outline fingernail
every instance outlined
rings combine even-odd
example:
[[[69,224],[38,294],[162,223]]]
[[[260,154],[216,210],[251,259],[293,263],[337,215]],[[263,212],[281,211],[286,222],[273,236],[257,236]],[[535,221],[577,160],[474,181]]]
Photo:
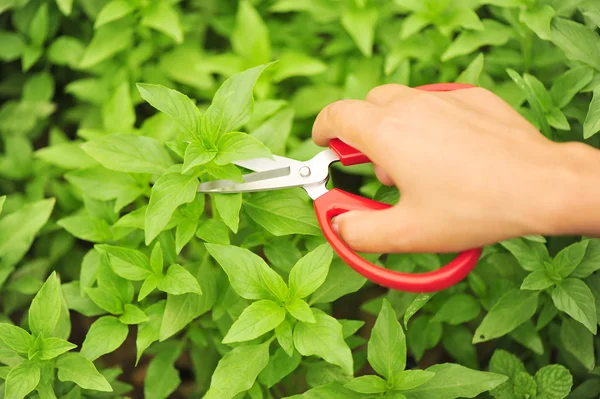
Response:
[[[335,219],[333,219],[332,222],[332,228],[337,235],[339,235],[339,226]]]

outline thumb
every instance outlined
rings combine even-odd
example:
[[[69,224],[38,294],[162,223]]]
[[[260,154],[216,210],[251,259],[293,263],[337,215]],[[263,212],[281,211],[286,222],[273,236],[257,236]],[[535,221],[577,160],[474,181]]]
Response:
[[[389,209],[373,211],[351,211],[338,216],[333,220],[334,227],[344,242],[355,251],[369,253],[413,253],[447,251],[441,243],[448,242],[441,237],[444,230],[439,224],[416,209],[399,204]]]

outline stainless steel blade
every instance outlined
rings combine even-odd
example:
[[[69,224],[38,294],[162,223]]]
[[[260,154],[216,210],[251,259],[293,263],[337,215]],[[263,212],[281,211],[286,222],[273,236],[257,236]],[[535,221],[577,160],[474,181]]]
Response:
[[[208,193],[225,193],[246,192],[263,191],[305,186],[309,194],[323,193],[321,189],[313,190],[317,187],[327,182],[329,175],[329,165],[340,159],[330,149],[321,152],[307,162],[301,162],[282,157],[282,160],[276,160],[277,169],[265,170],[245,175],[243,183],[238,183],[228,180],[220,180],[203,183],[198,186],[198,191]],[[260,160],[255,159],[250,161],[243,161],[236,164],[251,170],[259,170],[267,165]],[[281,168],[281,162],[287,162],[289,166]]]
[[[238,161],[234,162],[234,164],[256,172],[268,171],[281,168],[288,167],[293,163],[297,162],[295,160],[281,156],[273,155],[274,159],[266,158],[257,158],[248,160]]]

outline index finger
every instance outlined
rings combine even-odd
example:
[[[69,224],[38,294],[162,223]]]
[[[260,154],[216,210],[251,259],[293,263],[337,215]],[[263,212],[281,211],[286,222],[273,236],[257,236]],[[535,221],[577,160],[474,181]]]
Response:
[[[383,109],[378,105],[362,100],[340,100],[326,106],[318,115],[313,125],[312,134],[313,139],[317,145],[326,146],[332,138],[338,138],[349,145],[361,150],[365,143],[375,130],[383,116]]]

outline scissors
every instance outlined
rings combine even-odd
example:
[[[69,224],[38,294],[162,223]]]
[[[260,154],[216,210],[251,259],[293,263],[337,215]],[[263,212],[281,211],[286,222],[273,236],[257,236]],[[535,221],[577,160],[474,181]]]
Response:
[[[434,271],[423,273],[404,273],[383,268],[369,262],[353,251],[334,231],[331,222],[334,217],[351,210],[382,210],[392,206],[334,188],[329,190],[325,187],[329,179],[329,166],[338,161],[345,166],[372,162],[364,154],[338,139],[332,139],[328,149],[322,151],[309,160],[304,162],[276,155],[271,158],[259,158],[233,162],[237,165],[255,172],[244,175],[244,182],[238,183],[227,180],[217,180],[199,184],[197,192],[210,193],[237,193],[263,191],[300,187],[304,189],[312,200],[316,216],[324,235],[336,253],[353,269],[374,283],[396,290],[415,293],[440,291],[455,285],[466,277],[476,265],[482,252],[481,248],[471,249],[460,253],[448,264]],[[449,91],[474,87],[470,85],[455,83],[441,83],[416,87],[428,91]]]

